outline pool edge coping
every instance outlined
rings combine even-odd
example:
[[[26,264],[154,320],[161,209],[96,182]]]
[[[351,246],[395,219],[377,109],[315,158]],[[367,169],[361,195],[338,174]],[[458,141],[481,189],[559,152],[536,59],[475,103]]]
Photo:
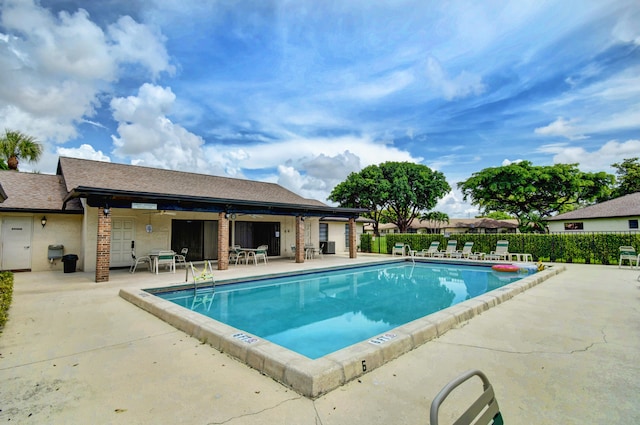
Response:
[[[264,339],[257,337],[158,297],[142,289],[120,289],[119,296],[191,336],[221,352],[229,355],[306,397],[314,399],[335,389],[359,377],[440,336],[459,325],[566,270],[566,266],[554,264],[544,270],[476,297],[423,317],[366,340],[313,360]],[[193,284],[176,285],[175,290],[182,286],[193,287]]]

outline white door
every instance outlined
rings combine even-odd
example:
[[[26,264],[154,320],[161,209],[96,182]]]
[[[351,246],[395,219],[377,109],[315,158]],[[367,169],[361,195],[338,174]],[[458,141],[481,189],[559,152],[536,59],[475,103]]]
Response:
[[[31,269],[31,252],[32,224],[33,222],[31,217],[4,217],[2,227],[2,253],[1,270],[22,270]]]
[[[110,267],[121,267],[130,266],[132,261],[131,252],[131,243],[135,237],[135,222],[133,218],[112,218],[111,249]]]

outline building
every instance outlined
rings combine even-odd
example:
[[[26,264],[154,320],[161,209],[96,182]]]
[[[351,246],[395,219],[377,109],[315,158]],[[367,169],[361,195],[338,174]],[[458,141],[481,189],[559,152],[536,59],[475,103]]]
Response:
[[[419,220],[414,220],[409,229],[409,233],[438,234],[484,233],[488,234],[505,233],[516,233],[518,227],[517,220],[497,220],[489,218],[470,218],[468,219],[450,219],[449,222],[438,222]],[[398,229],[396,225],[392,223],[379,224],[379,230],[380,234],[398,233]],[[364,228],[366,233],[373,233],[373,225],[367,223]]]
[[[230,244],[251,247],[267,244],[269,257],[291,256],[291,247],[331,242],[336,252],[348,252],[352,258],[356,256],[358,234],[362,232],[362,223],[355,220],[367,210],[332,207],[315,200],[306,199],[276,184],[137,166],[61,157],[55,175],[34,174],[9,171],[0,171],[0,263],[2,270],[28,270],[37,271],[61,269],[60,255],[50,253],[50,247],[63,246],[63,254],[77,254],[79,270],[96,271],[96,281],[108,280],[109,268],[130,266],[132,249],[141,254],[156,249],[171,249],[177,252],[186,246],[189,250],[188,260],[216,259],[220,270],[228,268],[228,253]],[[299,263],[304,261],[303,250],[296,250],[294,256]]]
[[[550,232],[578,232],[582,231],[595,232],[620,231],[638,231],[638,224],[640,217],[640,192],[631,194],[555,216],[547,219],[548,228]]]

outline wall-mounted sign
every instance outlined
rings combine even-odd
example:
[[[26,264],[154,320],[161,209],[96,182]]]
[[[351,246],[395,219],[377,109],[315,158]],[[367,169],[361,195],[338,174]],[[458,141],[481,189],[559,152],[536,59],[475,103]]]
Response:
[[[134,209],[157,210],[157,204],[149,203],[132,203],[131,208]]]

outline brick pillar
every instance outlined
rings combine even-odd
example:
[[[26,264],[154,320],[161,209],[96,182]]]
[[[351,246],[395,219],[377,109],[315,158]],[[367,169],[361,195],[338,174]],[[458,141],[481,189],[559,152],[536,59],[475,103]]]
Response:
[[[229,221],[226,217],[226,213],[220,211],[218,221],[218,270],[227,270],[229,265]]]
[[[104,208],[100,207],[98,210],[97,246],[96,270],[95,275],[95,282],[101,283],[102,282],[109,282],[110,251],[111,239],[111,215],[104,215]]]
[[[299,216],[296,216],[295,233],[295,241],[296,246],[295,255],[295,263],[304,263],[305,257],[304,242],[305,228],[305,224],[303,218]]]
[[[357,238],[356,229],[355,218],[350,218],[349,221],[349,258],[357,258]]]

